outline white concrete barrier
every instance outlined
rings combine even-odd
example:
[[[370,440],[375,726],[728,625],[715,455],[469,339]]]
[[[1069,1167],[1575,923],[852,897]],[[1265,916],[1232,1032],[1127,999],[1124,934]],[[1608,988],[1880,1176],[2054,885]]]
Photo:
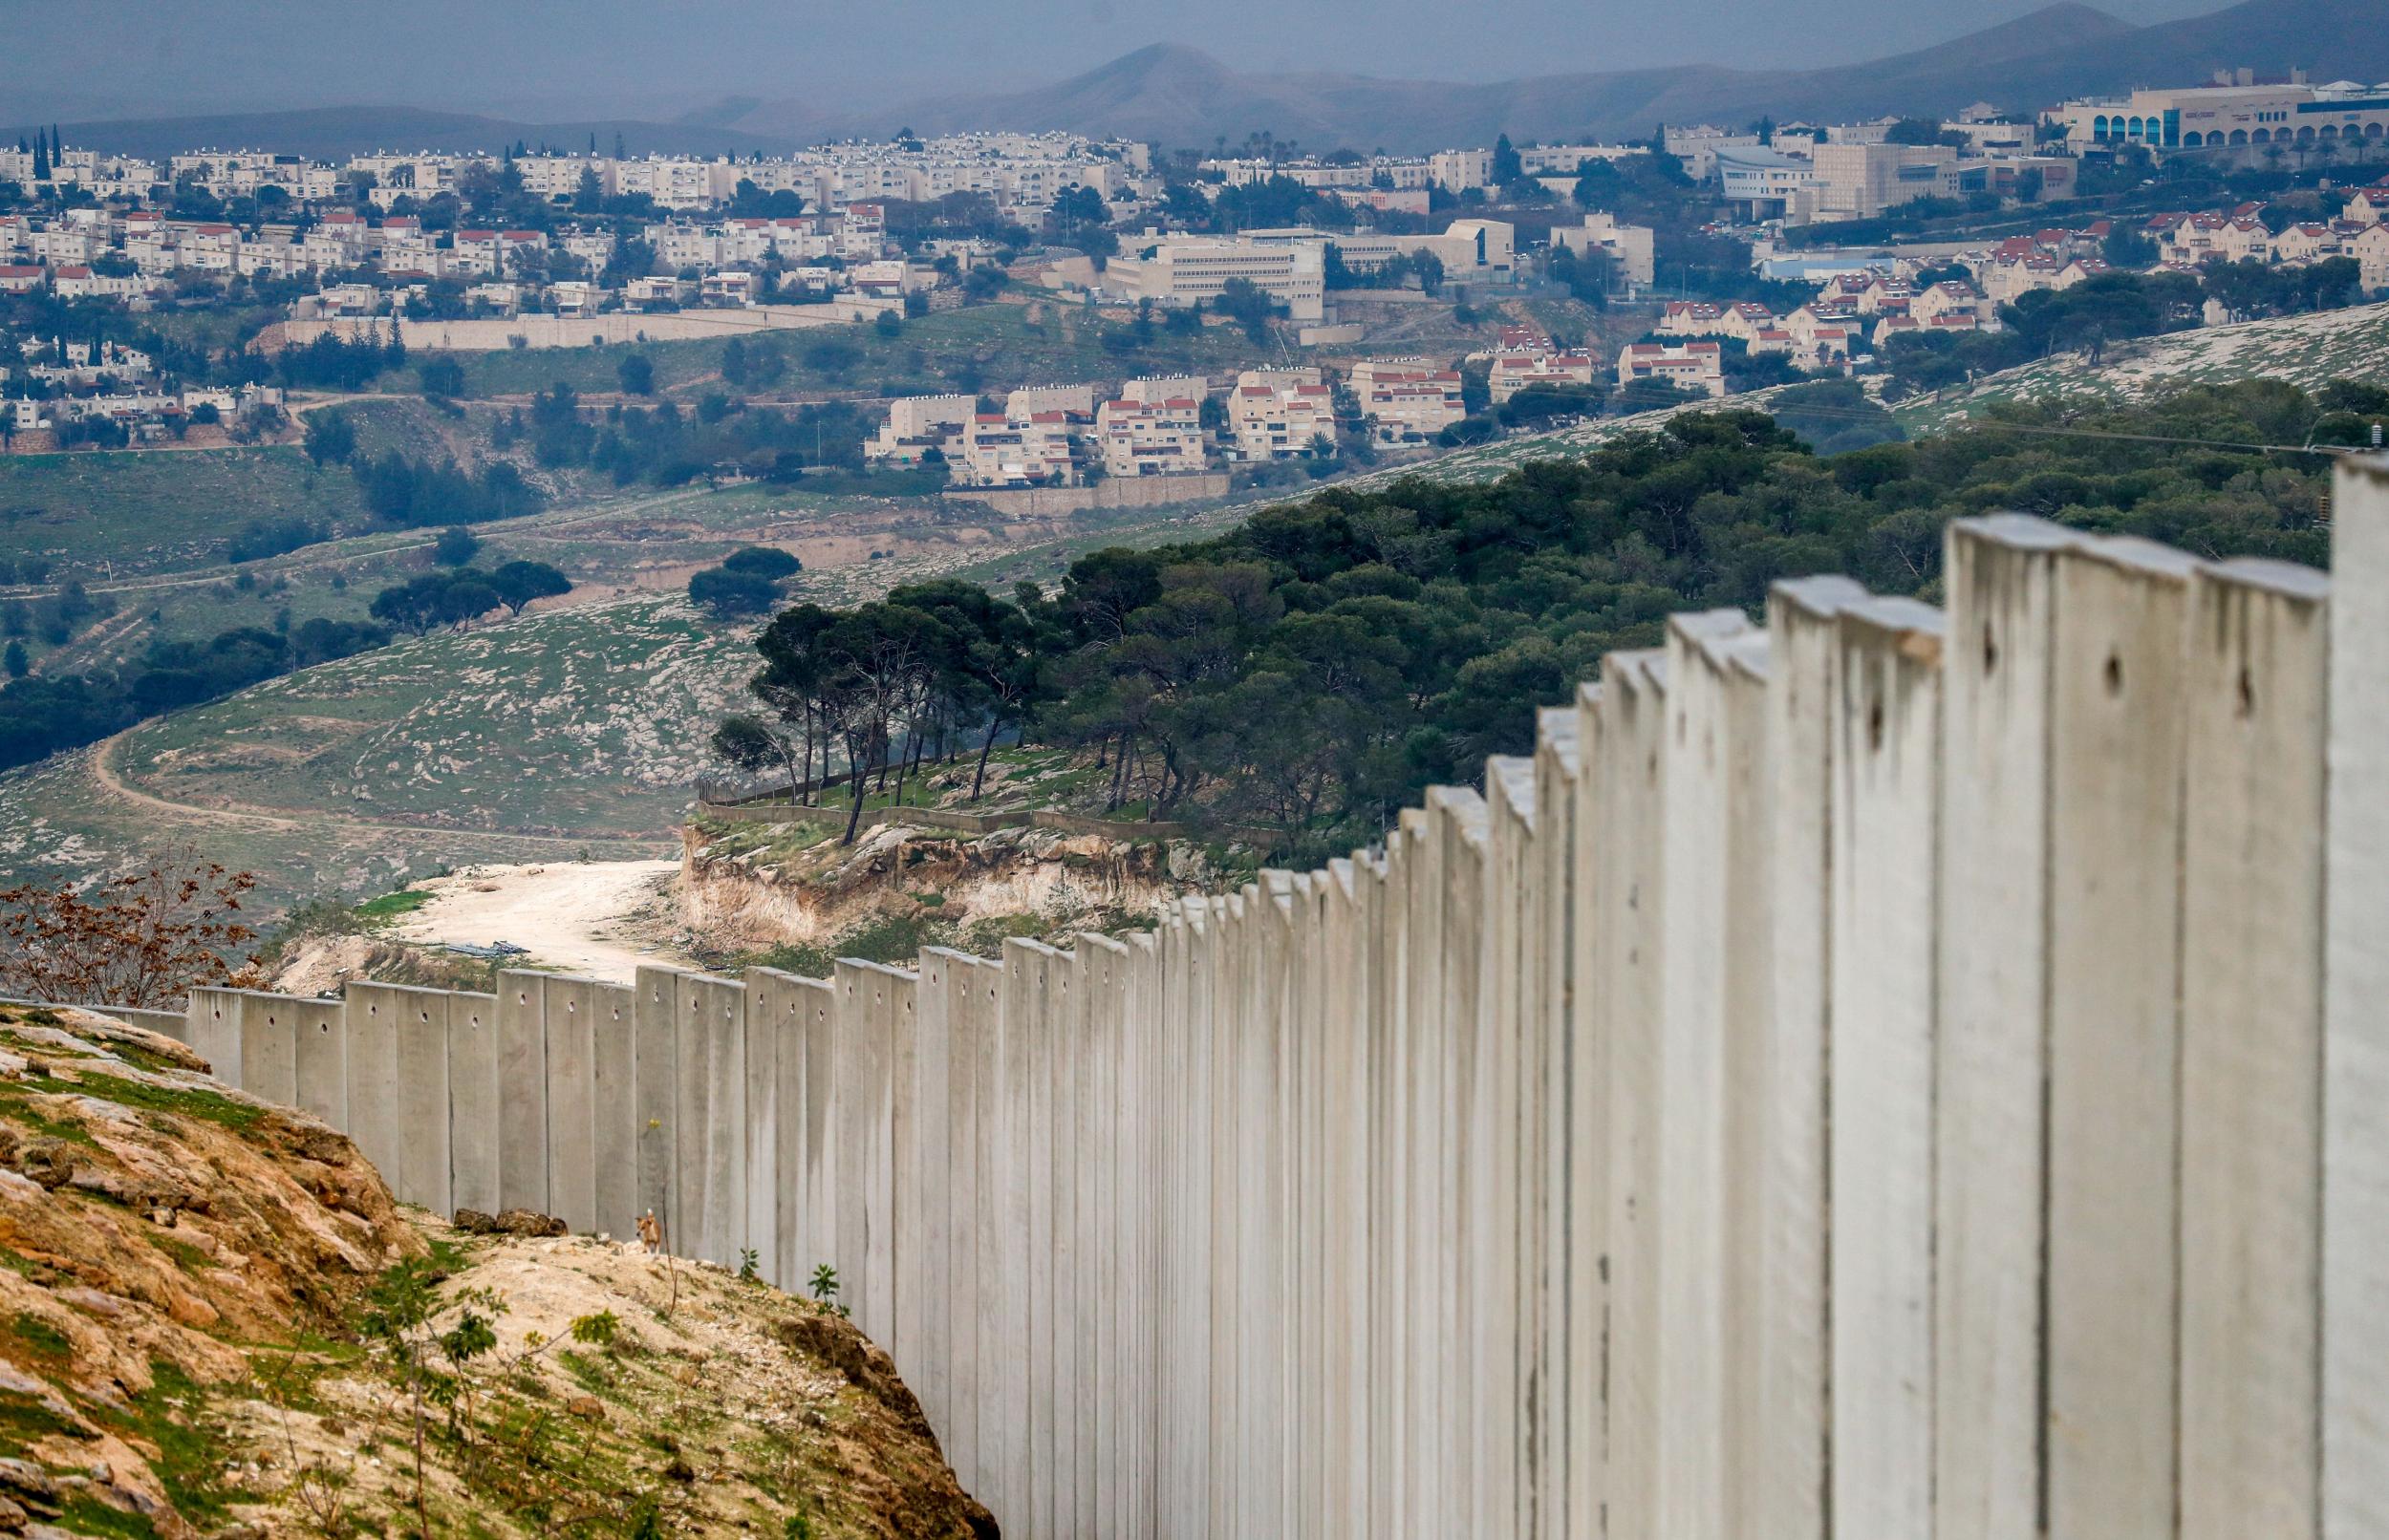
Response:
[[[509,973],[497,998],[357,984],[342,1004],[198,991],[183,1034],[227,1078],[347,1127],[410,1202],[474,1207],[537,1200],[577,1227],[620,1230],[653,1208],[675,1250],[798,1288],[828,1265],[857,1322],[890,1347],[966,1486],[1030,1540],[1210,1540],[1216,1536],[2101,1540],[2117,1534],[2370,1540],[2389,1517],[2389,471],[2363,463],[2341,478],[2339,605],[2319,574],[2265,563],[2216,564],[2002,515],[1952,526],[1943,612],[1823,577],[1778,585],[1765,615],[1687,614],[1539,719],[1535,756],[1491,761],[1480,788],[1435,788],[1369,851],[1168,907],[1151,930],[975,958],[932,949],[911,972],[848,961],[826,982],[755,971],[739,982],[643,968],[633,989]]]

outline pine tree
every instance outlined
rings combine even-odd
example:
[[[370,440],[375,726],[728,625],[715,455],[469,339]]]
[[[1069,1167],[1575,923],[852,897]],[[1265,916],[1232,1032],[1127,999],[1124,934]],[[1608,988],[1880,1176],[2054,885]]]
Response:
[[[32,178],[36,182],[47,181],[51,176],[51,164],[46,141],[38,129],[33,148]]]

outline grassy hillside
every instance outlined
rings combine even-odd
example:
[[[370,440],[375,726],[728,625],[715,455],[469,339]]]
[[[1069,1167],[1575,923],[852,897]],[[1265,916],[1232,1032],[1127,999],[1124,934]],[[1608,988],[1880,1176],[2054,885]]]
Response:
[[[143,723],[124,739],[117,760],[133,782],[169,800],[204,805],[226,798],[279,811],[569,835],[662,837],[673,824],[703,750],[660,726],[718,710],[738,677],[739,635],[700,624],[680,600],[649,598],[574,609],[463,634],[441,633],[267,682],[224,701]]]
[[[103,758],[89,750],[0,777],[0,880],[71,878],[188,841],[208,858],[261,874],[260,905],[270,913],[306,899],[384,892],[406,878],[476,862],[668,854],[715,720],[755,666],[747,627],[701,620],[676,590],[625,589],[620,596],[458,633],[442,632],[258,685],[223,700],[140,724]],[[1168,510],[1014,524],[972,511],[836,500],[796,502],[764,488],[742,488],[514,525],[492,542],[501,554],[536,556],[577,571],[601,562],[626,581],[670,576],[738,543],[733,531],[764,535],[808,553],[797,593],[826,605],[850,604],[896,583],[950,573],[1003,587],[1022,578],[1051,581],[1085,549],[1182,538],[1226,516]],[[177,613],[232,624],[252,608],[290,601],[302,610],[330,591],[302,572],[283,593],[199,588]]]
[[[367,518],[353,480],[344,470],[318,471],[295,446],[240,449],[0,456],[0,538],[11,555],[48,558],[57,579],[95,580],[181,570],[223,561],[223,543],[245,523],[263,516],[303,516],[344,528],[363,528]]]

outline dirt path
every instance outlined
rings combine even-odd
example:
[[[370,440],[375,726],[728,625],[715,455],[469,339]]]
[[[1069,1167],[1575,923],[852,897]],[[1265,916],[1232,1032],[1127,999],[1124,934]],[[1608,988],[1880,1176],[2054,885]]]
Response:
[[[298,826],[295,820],[261,812],[251,813],[173,802],[136,789],[122,779],[113,760],[124,738],[133,729],[127,729],[96,744],[85,759],[95,781],[108,795],[158,815],[183,821],[247,828],[290,829]]]
[[[421,943],[459,943],[484,947],[503,942],[526,949],[529,960],[613,982],[630,983],[639,964],[688,965],[689,959],[661,939],[668,929],[662,888],[680,867],[677,859],[471,867],[458,874],[414,885],[436,895],[431,901],[395,924],[390,933],[396,938]]]
[[[502,830],[453,828],[441,825],[355,819],[314,809],[298,818],[242,803],[220,805],[178,802],[142,791],[126,781],[115,762],[116,754],[136,725],[96,744],[84,758],[94,780],[108,795],[155,814],[183,821],[229,826],[279,830],[311,829],[327,833],[344,832],[421,838],[445,836],[537,849],[602,844],[641,845],[655,843],[635,834],[541,834]]]

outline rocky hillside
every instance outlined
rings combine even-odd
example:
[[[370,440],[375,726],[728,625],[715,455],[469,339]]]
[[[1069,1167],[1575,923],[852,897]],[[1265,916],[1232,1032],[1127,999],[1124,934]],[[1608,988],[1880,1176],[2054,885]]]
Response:
[[[945,946],[990,955],[1011,935],[1059,941],[1071,933],[1143,925],[1170,897],[1217,888],[1222,873],[1212,851],[1183,841],[1132,841],[1020,827],[976,837],[897,823],[864,829],[854,847],[840,845],[837,828],[818,825],[699,823],[686,831],[683,870],[672,890],[682,928],[677,939],[711,965],[753,961],[820,977],[838,956],[886,962],[909,961],[922,946]]]
[[[310,1118],[224,1090],[181,1044],[82,1013],[0,1008],[0,1534],[127,1536],[577,1535],[763,1534],[777,1537],[992,1536],[993,1520],[957,1487],[916,1405],[884,1356],[829,1309],[711,1269],[645,1256],[634,1243],[547,1235],[553,1222],[512,1214],[465,1235],[402,1211],[347,1139]]]

